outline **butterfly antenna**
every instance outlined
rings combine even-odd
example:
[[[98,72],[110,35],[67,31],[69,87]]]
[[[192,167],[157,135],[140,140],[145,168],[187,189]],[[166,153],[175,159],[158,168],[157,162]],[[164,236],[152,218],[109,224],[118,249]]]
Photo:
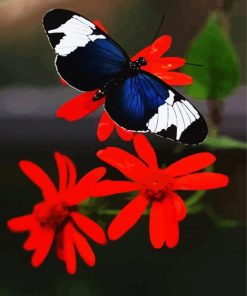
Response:
[[[202,67],[205,66],[201,64],[189,63],[185,63],[186,65],[190,65],[195,66]]]
[[[158,27],[153,39],[153,43],[155,41],[160,31],[162,25],[164,21],[165,15],[164,13],[161,19]],[[199,67],[203,67],[205,65],[200,64],[190,63],[184,63],[187,65],[195,66]]]
[[[161,27],[164,21],[165,15],[164,13],[161,19],[157,30],[154,36],[153,41],[154,42],[155,41],[157,37]]]

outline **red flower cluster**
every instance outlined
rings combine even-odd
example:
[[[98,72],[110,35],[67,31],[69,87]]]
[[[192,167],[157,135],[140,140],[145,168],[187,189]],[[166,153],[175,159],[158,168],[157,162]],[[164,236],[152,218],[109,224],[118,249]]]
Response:
[[[97,156],[102,160],[120,171],[130,180],[124,181],[101,180],[107,170],[103,167],[99,167],[89,172],[76,183],[77,176],[76,169],[72,161],[66,156],[59,153],[55,153],[59,176],[59,188],[57,189],[46,173],[37,165],[28,161],[20,161],[20,169],[41,189],[44,200],[35,206],[32,213],[21,217],[14,218],[8,221],[8,226],[11,231],[16,232],[29,231],[30,235],[23,246],[25,250],[33,251],[32,264],[35,268],[45,260],[54,241],[57,258],[65,262],[68,272],[72,274],[76,272],[76,249],[84,261],[92,267],[95,263],[95,256],[84,235],[102,245],[106,243],[106,236],[100,226],[90,219],[78,212],[77,205],[90,197],[98,197],[127,192],[138,191],[137,196],[128,203],[113,220],[108,229],[108,235],[111,240],[116,240],[132,228],[150,204],[150,225],[149,230],[151,242],[154,248],[160,248],[165,244],[170,248],[175,247],[179,240],[179,228],[178,223],[186,217],[185,203],[176,192],[180,190],[206,190],[224,187],[228,185],[228,177],[222,174],[207,172],[196,172],[212,164],[216,159],[213,154],[205,152],[195,154],[179,160],[166,168],[159,168],[155,152],[145,136],[141,134],[136,134],[133,141],[137,157],[117,147],[108,147],[97,152]]]
[[[45,200],[35,205],[32,213],[21,217],[14,218],[8,221],[8,226],[11,231],[18,232],[29,231],[29,236],[22,247],[28,251],[33,251],[32,261],[31,262],[34,267],[38,267],[46,258],[54,241],[56,245],[56,254],[59,259],[65,262],[68,272],[72,274],[76,272],[76,257],[75,248],[83,260],[90,266],[95,266],[95,256],[91,248],[84,235],[87,236],[96,242],[103,245],[106,244],[106,237],[104,232],[100,226],[90,219],[77,211],[77,205],[90,196],[91,190],[104,175],[106,171],[102,166],[89,172],[76,183],[77,176],[76,169],[72,161],[66,156],[59,153],[55,153],[59,176],[59,189],[57,190],[54,184],[45,172],[37,165],[29,161],[20,161],[20,167],[24,174],[28,177],[41,189],[44,199]]]
[[[151,242],[154,248],[161,248],[165,242],[169,248],[175,247],[179,240],[179,230],[178,223],[186,217],[186,210],[185,203],[176,192],[180,190],[206,190],[224,187],[228,185],[228,177],[222,174],[207,172],[196,172],[212,164],[216,159],[213,154],[205,152],[192,155],[184,158],[165,168],[159,168],[158,166],[155,152],[145,136],[141,134],[136,134],[133,141],[138,158],[123,150],[116,147],[111,147],[98,151],[97,156],[102,160],[117,169],[132,181],[118,181],[104,180],[98,183],[97,189],[91,194],[95,196],[102,196],[133,191],[138,191],[137,196],[129,202],[113,220],[108,229],[108,235],[111,240],[115,240],[119,238],[132,228],[147,208],[151,203],[149,231]]]
[[[144,57],[147,61],[147,65],[142,67],[145,70],[155,75],[168,84],[173,85],[186,85],[192,83],[192,78],[187,74],[171,71],[183,66],[186,62],[185,59],[177,57],[162,57],[170,48],[172,40],[171,36],[167,35],[163,35],[157,39],[150,45],[143,49],[133,56],[131,60],[136,60],[140,57]],[[56,116],[63,118],[69,121],[74,121],[86,116],[100,107],[105,102],[105,97],[97,101],[93,101],[93,98],[97,90],[87,92],[80,94],[63,105],[57,110]],[[130,141],[133,137],[133,132],[127,130],[119,126],[110,118],[108,114],[104,111],[101,117],[98,127],[97,134],[99,141],[104,141],[109,138],[115,127],[119,136],[125,141]],[[103,25],[98,20],[93,22],[105,32],[107,32]],[[67,83],[62,79],[61,82],[64,86]]]

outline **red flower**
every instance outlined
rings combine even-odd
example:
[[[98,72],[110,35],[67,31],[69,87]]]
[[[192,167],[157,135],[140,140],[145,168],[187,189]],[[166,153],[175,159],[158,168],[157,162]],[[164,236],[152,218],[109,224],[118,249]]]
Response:
[[[131,141],[133,138],[134,133],[131,131],[129,131],[121,127],[113,121],[106,111],[103,111],[103,112],[98,125],[97,134],[98,140],[102,142],[108,139],[112,133],[114,129],[115,128],[119,136],[125,141]]]
[[[142,67],[142,69],[153,74],[158,77],[165,82],[170,85],[187,85],[192,83],[192,77],[186,74],[178,72],[170,71],[182,67],[186,63],[185,59],[178,57],[161,57],[169,50],[172,41],[172,37],[168,35],[163,35],[158,38],[150,45],[138,52],[131,60],[136,60],[140,57],[144,57],[147,61],[147,65]]]
[[[207,172],[196,172],[212,164],[216,159],[213,154],[206,152],[198,153],[184,158],[177,161],[166,168],[159,168],[154,150],[144,135],[136,134],[133,141],[138,158],[123,150],[116,147],[108,147],[96,153],[99,158],[117,169],[132,181],[114,181],[106,180],[99,182],[97,187],[91,195],[96,197],[133,191],[138,191],[138,195],[128,203],[113,220],[108,229],[108,235],[111,240],[115,240],[119,238],[132,228],[147,208],[151,203],[149,231],[151,242],[154,248],[161,248],[165,242],[169,248],[175,247],[179,240],[179,231],[178,222],[184,219],[186,215],[186,210],[185,203],[176,192],[179,190],[204,190],[220,188],[228,185],[228,177],[222,174]]]
[[[105,234],[101,227],[89,218],[77,212],[77,205],[81,202],[89,197],[92,189],[103,176],[106,171],[104,167],[99,167],[89,172],[76,183],[77,176],[76,169],[72,161],[66,156],[59,153],[55,153],[55,159],[57,164],[59,176],[59,189],[57,189],[47,174],[37,165],[29,161],[20,161],[19,165],[24,174],[41,189],[44,200],[34,206],[32,213],[27,215],[15,218],[9,220],[7,224],[10,230],[14,232],[18,232],[29,231],[29,236],[22,247],[26,250],[34,252],[31,260],[32,266],[37,267],[45,260],[51,248],[53,242],[55,242],[56,254],[59,259],[65,262],[68,273],[72,274],[76,272],[76,249],[83,260],[90,266],[95,266],[95,256],[91,248],[84,235],[86,235],[99,244],[106,244],[106,239]]]
[[[171,85],[184,85],[192,83],[192,78],[188,75],[183,73],[170,71],[181,67],[186,63],[185,59],[177,57],[162,57],[171,46],[172,38],[168,35],[163,35],[157,39],[150,45],[138,52],[131,60],[136,60],[140,57],[144,57],[147,61],[147,65],[141,68],[157,76],[162,80]],[[93,98],[98,89],[84,93],[77,96],[66,103],[59,108],[56,113],[56,116],[63,118],[69,121],[75,121],[93,112],[104,104],[105,98],[103,98],[98,101],[93,101]],[[106,112],[103,112],[98,127],[97,136],[100,141],[104,141],[108,139],[112,133],[115,127],[117,132],[122,139],[129,142],[133,137],[133,132],[127,130],[119,126],[110,118]],[[107,32],[103,25],[98,20],[93,22],[105,32]],[[64,86],[67,83],[62,79],[61,82]]]

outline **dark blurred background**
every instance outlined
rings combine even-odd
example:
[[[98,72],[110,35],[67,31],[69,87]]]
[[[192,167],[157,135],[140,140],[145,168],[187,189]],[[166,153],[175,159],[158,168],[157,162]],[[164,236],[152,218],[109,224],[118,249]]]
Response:
[[[42,18],[46,11],[52,8],[64,8],[73,10],[92,20],[97,19],[103,23],[112,37],[131,55],[151,43],[163,13],[166,17],[159,34],[170,34],[174,40],[167,56],[185,56],[192,41],[204,25],[210,13],[217,8],[224,14],[224,25],[236,49],[241,65],[241,83],[227,99],[224,106],[221,132],[238,140],[246,141],[246,5],[244,0],[174,0],[112,0],[68,1],[0,0],[0,63],[1,67],[0,86],[0,157],[1,171],[0,180],[1,190],[0,229],[1,233],[0,246],[0,296],[39,295],[143,295],[191,295],[245,295],[245,196],[246,164],[245,149],[215,149],[218,160],[215,170],[229,175],[231,181],[228,189],[216,190],[205,196],[217,215],[224,218],[238,221],[239,227],[217,228],[205,213],[189,216],[181,225],[181,239],[178,247],[173,250],[163,249],[159,251],[152,249],[148,240],[148,220],[145,216],[131,232],[122,239],[105,247],[94,246],[97,258],[97,266],[91,269],[79,262],[76,276],[67,275],[64,267],[52,253],[40,268],[34,269],[29,265],[30,254],[24,252],[21,248],[25,235],[17,235],[9,233],[5,226],[7,219],[29,213],[35,203],[40,201],[41,197],[39,192],[19,170],[17,161],[27,159],[37,163],[56,180],[56,173],[53,152],[59,151],[68,155],[75,161],[80,175],[100,164],[94,155],[98,149],[112,144],[129,149],[130,144],[123,143],[115,134],[108,143],[99,143],[96,138],[96,129],[101,109],[79,121],[71,123],[55,118],[55,110],[78,93],[74,90],[60,85],[54,66],[54,54],[42,29]],[[157,150],[160,163],[169,163],[185,155],[206,150],[205,146],[191,148],[187,146],[179,155],[174,154],[175,144],[167,140],[151,137],[152,142]],[[205,101],[198,101],[190,99],[206,117],[207,109]],[[105,217],[105,222],[109,222],[112,217]]]

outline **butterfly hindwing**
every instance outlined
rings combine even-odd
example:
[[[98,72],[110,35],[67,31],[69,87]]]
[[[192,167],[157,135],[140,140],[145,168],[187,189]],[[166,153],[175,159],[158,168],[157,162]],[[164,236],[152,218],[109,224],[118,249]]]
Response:
[[[121,126],[129,130],[140,131],[150,131],[164,137],[187,144],[197,144],[203,141],[207,134],[207,126],[205,121],[201,115],[192,104],[187,101],[184,97],[175,90],[153,75],[144,71],[140,71],[122,80],[117,87],[110,90],[107,96],[105,106],[106,110],[113,119]]]
[[[56,54],[56,58],[55,62],[59,75],[72,86],[79,90],[86,91],[93,90],[102,87],[105,83],[121,74],[129,62],[129,58],[122,48],[115,42],[104,32],[94,24],[85,18],[74,12],[62,9],[55,9],[48,12],[44,17],[43,24],[47,35],[51,45],[54,49]]]

